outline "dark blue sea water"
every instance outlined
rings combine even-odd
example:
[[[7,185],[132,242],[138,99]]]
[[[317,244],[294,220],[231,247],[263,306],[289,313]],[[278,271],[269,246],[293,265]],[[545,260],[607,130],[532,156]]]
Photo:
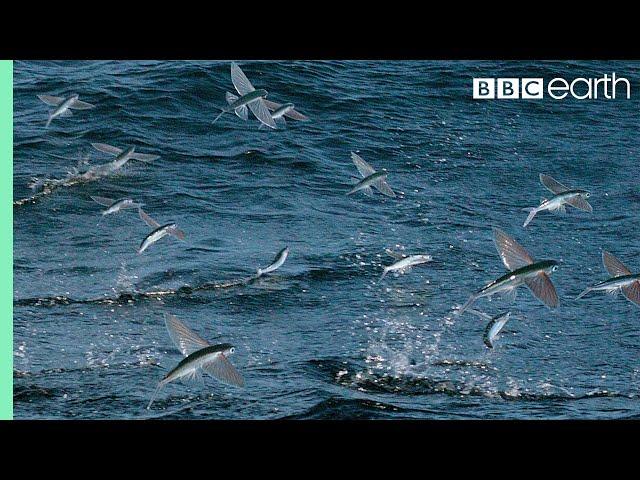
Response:
[[[640,308],[619,295],[592,294],[577,302],[574,297],[587,286],[608,277],[601,263],[601,249],[610,250],[635,272],[640,272],[638,237],[640,227],[638,62],[381,62],[239,62],[255,86],[267,88],[271,100],[294,103],[311,121],[289,121],[286,130],[259,129],[257,120],[227,115],[211,124],[231,85],[228,62],[148,62],[15,62],[14,78],[14,410],[16,418],[190,418],[201,419],[334,418],[627,418],[640,416]],[[559,309],[547,309],[522,286],[516,301],[480,299],[475,307],[491,314],[510,309],[514,314],[491,351],[482,342],[485,320],[453,312],[472,292],[506,272],[492,242],[491,227],[500,227],[519,241],[534,257],[560,260],[561,268],[551,276],[561,298]],[[597,77],[613,71],[633,81],[632,100],[473,101],[472,77]],[[246,379],[242,390],[206,377],[206,385],[175,382],[162,391],[150,411],[144,409],[158,381],[182,359],[164,328],[164,313],[174,314],[212,343],[230,342],[238,348],[231,359]],[[128,197],[144,202],[146,211],[160,222],[175,221],[187,233],[186,242],[166,237],[138,256],[136,249],[149,230],[132,209],[99,221],[101,209],[89,196]],[[566,215],[540,214],[523,230],[524,207],[536,206],[547,193],[537,179],[542,171],[573,187],[590,190],[593,215],[570,208]],[[114,158],[91,149],[94,141],[161,155],[153,164],[131,161],[113,175],[68,186],[79,172]],[[398,197],[345,195],[357,173],[349,157],[353,150],[378,169],[385,168]],[[48,109],[36,94],[65,95],[74,92],[97,107],[46,123]],[[393,263],[385,248],[432,255],[435,261],[377,283],[383,266]],[[286,244],[292,250],[286,263],[275,273],[250,284],[220,288],[265,267]],[[29,200],[31,179],[67,179]]]

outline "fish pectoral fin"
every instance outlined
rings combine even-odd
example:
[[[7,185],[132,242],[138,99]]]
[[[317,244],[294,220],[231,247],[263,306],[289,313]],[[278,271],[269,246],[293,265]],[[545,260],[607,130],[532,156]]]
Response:
[[[225,98],[228,104],[230,105],[237,100],[238,100],[239,97],[230,92],[227,91],[225,94]]]
[[[631,271],[618,259],[613,255],[606,251],[602,251],[602,257],[603,263],[608,273],[614,277],[627,275],[631,275]]]
[[[136,160],[146,162],[151,162],[160,158],[160,155],[149,154],[139,153],[132,153],[129,158]]]
[[[567,204],[577,209],[591,213],[593,212],[593,208],[585,198],[581,196],[577,196],[567,201]]]
[[[138,208],[139,213],[139,217],[149,226],[153,228],[157,228],[161,225],[153,219],[140,208]]]
[[[308,121],[309,119],[307,116],[299,112],[294,109],[292,109],[285,113],[285,116],[295,120],[302,121]]]
[[[558,306],[559,300],[557,293],[554,286],[549,277],[546,273],[542,272],[532,277],[525,279],[525,283],[536,297],[548,306],[554,308]]]
[[[273,129],[277,128],[276,124],[271,115],[262,98],[258,98],[258,99],[251,102],[247,105],[257,119],[264,124],[269,127]]]
[[[374,187],[378,189],[381,193],[389,197],[394,198],[396,197],[396,195],[387,182],[386,179],[382,178],[373,183]]]
[[[237,370],[229,361],[224,354],[220,353],[213,361],[203,364],[202,369],[220,381],[241,387],[244,387],[244,380],[241,374]]]
[[[640,306],[640,281],[636,281],[629,285],[622,288],[623,293],[627,299]]]
[[[165,314],[165,324],[170,337],[176,347],[185,357],[196,351],[209,346],[209,343],[203,339],[190,329],[175,316],[170,314]]]
[[[286,128],[286,125],[287,123],[284,117],[280,117],[274,120],[276,124],[279,128]]]
[[[401,260],[407,257],[403,254],[402,253],[396,252],[390,249],[385,249],[385,253],[391,257],[397,260]]]
[[[92,200],[101,205],[106,207],[111,206],[114,202],[115,200],[105,197],[95,196],[91,196]]]
[[[374,195],[373,191],[371,187],[365,187],[361,189],[364,194],[369,197],[373,197]]]
[[[41,101],[50,106],[57,106],[63,102],[65,98],[61,97],[54,96],[48,95],[37,95],[37,96]]]
[[[231,67],[231,78],[232,82],[238,93],[242,96],[246,95],[251,92],[255,90],[255,89],[249,80],[239,66],[234,62],[232,62]]]
[[[517,288],[512,288],[508,290],[505,290],[502,297],[511,302],[515,302],[517,298]]]
[[[249,120],[248,119],[248,109],[246,105],[241,106],[235,109],[235,114],[240,118],[245,121]]]
[[[558,206],[553,208],[549,208],[549,211],[557,215],[562,215],[566,214],[566,209],[565,205],[560,205]]]
[[[360,156],[353,152],[351,152],[351,156],[352,160],[360,174],[365,178],[375,173],[375,169],[360,157]]]
[[[123,152],[123,150],[119,148],[107,144],[101,143],[91,143],[91,144],[94,148],[95,149],[101,152],[113,155],[118,155]]]
[[[543,186],[556,195],[564,192],[570,189],[566,186],[557,181],[550,176],[544,174],[540,174],[539,179]]]
[[[517,269],[534,263],[533,259],[525,249],[520,245],[510,236],[498,228],[494,228],[494,241],[499,254],[506,268],[512,271]]]
[[[83,101],[77,100],[76,101],[72,103],[69,107],[70,109],[81,110],[85,110],[95,108],[95,105]]]
[[[174,227],[167,230],[167,232],[172,236],[179,239],[180,240],[185,240],[186,237],[185,232],[178,228]]]

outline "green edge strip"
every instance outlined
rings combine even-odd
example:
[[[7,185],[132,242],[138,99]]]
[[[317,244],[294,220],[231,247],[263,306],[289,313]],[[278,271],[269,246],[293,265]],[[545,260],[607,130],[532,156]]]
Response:
[[[0,215],[0,316],[0,419],[5,420],[13,418],[13,207],[12,203],[13,195],[13,62],[9,60],[0,60],[0,203],[2,211]]]

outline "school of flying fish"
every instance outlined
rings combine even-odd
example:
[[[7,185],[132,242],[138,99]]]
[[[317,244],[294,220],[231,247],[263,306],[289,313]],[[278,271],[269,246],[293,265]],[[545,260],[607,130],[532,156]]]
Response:
[[[513,316],[511,311],[503,311],[493,316],[471,308],[478,300],[500,294],[515,299],[519,287],[525,285],[534,296],[549,308],[558,308],[559,298],[550,277],[559,267],[560,263],[554,259],[536,260],[512,237],[498,228],[493,228],[494,243],[507,273],[474,292],[457,311],[458,316],[466,312],[488,321],[482,337],[487,348],[494,349],[498,335]],[[244,379],[228,358],[235,353],[235,347],[229,343],[211,344],[199,336],[173,315],[165,313],[165,325],[171,340],[184,358],[160,380],[147,406],[151,407],[159,391],[169,383],[179,379],[203,381],[201,373],[205,372],[221,382],[239,387],[244,386]],[[263,88],[256,89],[238,65],[231,62],[231,81],[237,94],[226,91],[225,96],[226,105],[219,107],[220,112],[211,123],[215,123],[226,113],[232,113],[244,121],[249,121],[249,110],[260,123],[259,128],[281,129],[286,126],[286,120],[307,121],[308,117],[296,110],[295,104],[289,102],[279,103],[267,98],[269,92]],[[184,242],[186,235],[173,220],[163,224],[155,220],[144,211],[145,203],[133,198],[114,198],[91,196],[92,200],[103,207],[98,225],[108,216],[130,209],[137,209],[139,218],[152,230],[140,241],[137,253],[141,254],[167,235]],[[539,206],[522,209],[529,213],[522,227],[527,227],[539,212],[565,213],[567,205],[590,214],[594,211],[587,200],[591,194],[586,190],[569,188],[548,175],[540,174],[539,181],[553,194],[549,199],[543,198]],[[619,260],[609,252],[602,251],[602,261],[611,278],[590,286],[577,296],[576,301],[592,292],[621,293],[631,302],[640,306],[640,274],[634,274]],[[348,196],[360,192],[369,197],[374,197],[374,190],[385,196],[394,199],[398,197],[387,181],[389,174],[385,169],[377,170],[356,153],[351,152],[351,159],[361,177],[353,177],[352,187],[344,194]],[[92,168],[83,175],[89,178],[98,178],[117,171],[131,159],[148,163],[160,159],[159,155],[138,152],[134,146],[120,148],[103,143],[91,143],[97,151],[116,157],[112,161]],[[54,109],[48,113],[45,127],[49,127],[54,119],[70,116],[73,110],[87,110],[95,108],[93,104],[80,100],[78,93],[65,96],[37,95],[40,100]],[[430,255],[421,253],[407,255],[387,249],[386,253],[396,261],[384,267],[378,282],[382,282],[389,273],[404,274],[416,266],[426,264],[433,260]],[[289,256],[289,247],[283,247],[267,267],[257,269],[256,274],[243,281],[231,282],[230,285],[242,285],[275,271],[283,265]]]

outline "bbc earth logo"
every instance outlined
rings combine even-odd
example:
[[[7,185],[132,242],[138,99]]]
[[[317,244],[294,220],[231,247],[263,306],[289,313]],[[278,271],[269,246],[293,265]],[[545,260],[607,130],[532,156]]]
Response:
[[[554,78],[547,82],[542,78],[473,78],[473,99],[543,99],[545,94],[555,100],[561,100],[569,97],[580,100],[631,98],[631,84],[626,78],[618,77],[614,71],[610,76],[606,74],[599,78],[588,78],[580,77],[569,81],[560,77]]]

